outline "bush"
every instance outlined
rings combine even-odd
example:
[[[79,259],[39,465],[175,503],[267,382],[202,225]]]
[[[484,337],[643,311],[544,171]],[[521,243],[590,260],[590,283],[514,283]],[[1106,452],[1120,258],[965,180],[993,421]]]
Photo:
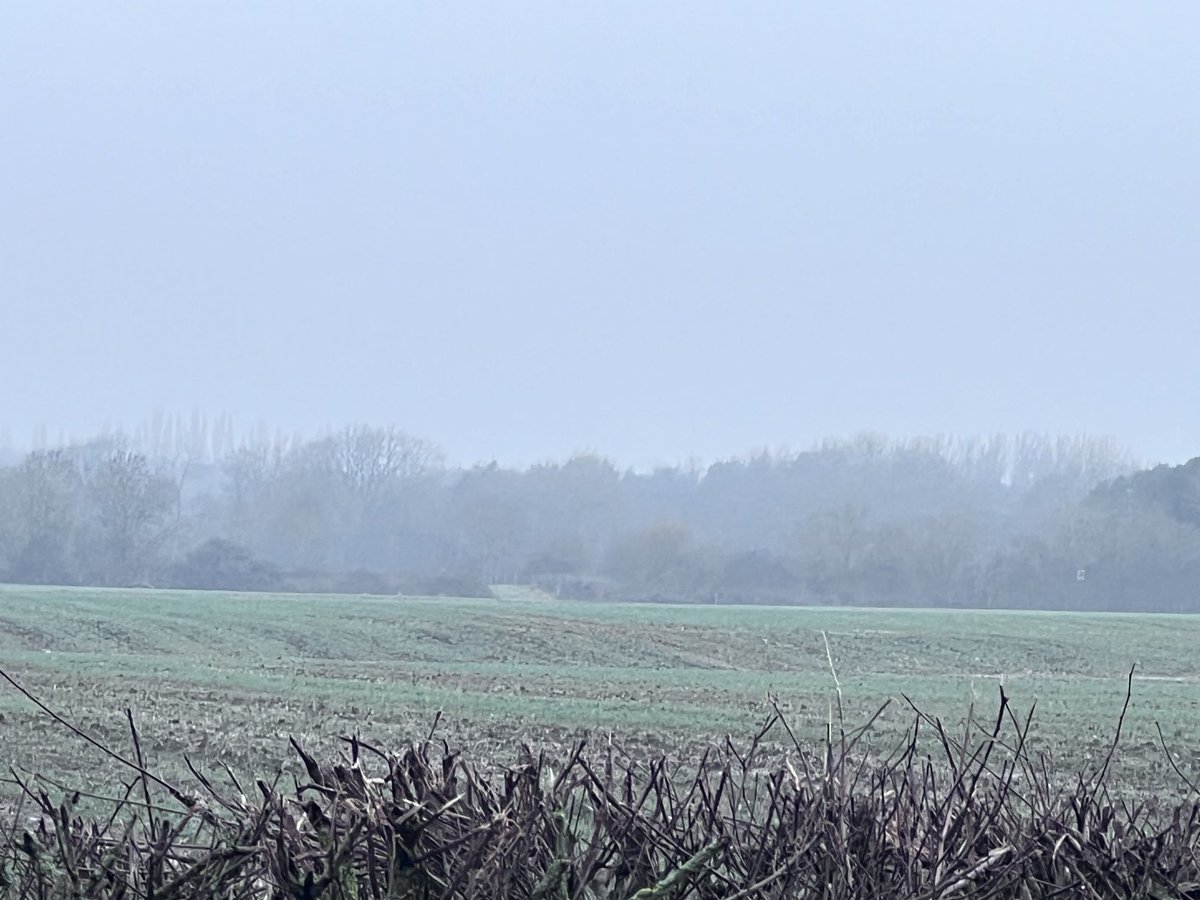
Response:
[[[219,538],[213,538],[193,549],[182,562],[173,567],[172,580],[176,587],[203,590],[239,590],[262,591],[279,589],[282,581],[279,569],[273,564],[257,556],[247,548],[234,542]]]
[[[308,777],[291,787],[259,779],[256,791],[231,790],[205,778],[200,799],[129,762],[152,807],[131,792],[89,820],[75,810],[79,795],[55,805],[46,791],[26,788],[28,807],[3,829],[0,894],[19,900],[162,898],[429,900],[547,900],[564,897],[717,900],[820,896],[829,900],[1048,897],[1194,898],[1200,895],[1200,805],[1193,800],[1130,804],[1108,790],[1110,753],[1092,770],[1058,778],[1028,745],[1029,722],[1014,715],[1003,692],[994,725],[970,721],[960,738],[918,711],[907,741],[886,757],[873,757],[841,720],[822,744],[801,745],[779,709],[740,750],[731,739],[696,759],[634,758],[610,738],[591,748],[584,740],[553,755],[519,746],[513,765],[476,765],[433,737],[391,752],[352,740],[343,758],[321,762],[291,740]],[[173,801],[175,814],[169,821],[160,811]]]

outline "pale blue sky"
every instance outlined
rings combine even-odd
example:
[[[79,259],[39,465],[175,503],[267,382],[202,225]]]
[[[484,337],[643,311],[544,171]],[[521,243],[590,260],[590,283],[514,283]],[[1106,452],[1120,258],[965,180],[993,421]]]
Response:
[[[80,436],[112,420],[136,425],[153,411],[231,413],[245,428],[260,420],[309,432],[354,421],[392,423],[443,443],[453,460],[527,462],[590,447],[636,465],[721,456],[868,429],[896,435],[1026,430],[1113,435],[1150,462],[1200,456],[1200,8],[1193,3],[813,4],[791,3],[155,3],[15,2],[0,7],[0,296],[2,419],[19,442],[39,423]]]

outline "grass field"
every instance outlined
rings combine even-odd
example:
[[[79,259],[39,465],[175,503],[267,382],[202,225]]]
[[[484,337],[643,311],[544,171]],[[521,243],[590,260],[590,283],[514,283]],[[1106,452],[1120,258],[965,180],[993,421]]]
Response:
[[[288,735],[315,749],[333,749],[339,735],[356,732],[375,744],[395,746],[425,735],[438,710],[444,715],[439,735],[480,758],[507,764],[515,756],[515,738],[537,746],[560,746],[587,732],[600,740],[612,729],[627,747],[693,750],[726,734],[748,736],[768,712],[767,694],[776,695],[802,738],[822,739],[835,693],[823,633],[828,637],[850,724],[861,724],[885,699],[906,694],[921,708],[959,729],[973,699],[982,720],[994,716],[1000,677],[1020,712],[1037,702],[1033,744],[1072,768],[1099,763],[1113,736],[1131,664],[1139,664],[1114,783],[1144,789],[1178,784],[1157,745],[1156,720],[1188,772],[1200,747],[1200,619],[1173,616],[606,605],[538,602],[266,595],[0,587],[0,666],[78,726],[125,753],[131,747],[123,710],[133,708],[152,768],[183,780],[185,753],[209,769],[222,760],[241,773],[268,774],[292,763]],[[0,763],[40,771],[73,787],[110,790],[121,772],[94,749],[62,729],[6,684],[0,686]],[[890,748],[913,719],[902,699],[882,716],[871,741],[880,752]]]

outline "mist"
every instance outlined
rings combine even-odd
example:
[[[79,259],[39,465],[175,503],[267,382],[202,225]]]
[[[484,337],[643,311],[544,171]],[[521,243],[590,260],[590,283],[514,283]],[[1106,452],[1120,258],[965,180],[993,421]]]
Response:
[[[1191,610],[1200,557],[1196,454],[1200,446],[1197,275],[1200,125],[1189,104],[1200,77],[1194,9],[1019,5],[999,9],[616,3],[588,9],[537,2],[469,10],[437,5],[212,4],[191,10],[146,3],[111,9],[71,2],[0,10],[0,162],[10,176],[1,223],[0,579],[31,583],[489,596],[496,586],[519,584],[565,599]]]
[[[355,425],[314,438],[229,443],[226,422],[160,420],[153,430],[33,451],[0,468],[0,580],[23,584],[492,597],[514,590],[548,599],[670,603],[1021,608],[1198,612],[1195,588],[1200,562],[1200,461],[1139,471],[1129,451],[1103,438],[1032,435],[893,440],[874,434],[826,440],[802,452],[772,452],[639,472],[592,453],[517,469],[496,464],[455,467],[437,443],[391,427]]]
[[[1089,434],[1110,436],[1146,462],[1183,463],[1200,447],[1197,277],[1199,125],[1191,99],[1200,83],[1195,7],[1017,3],[994,9],[938,4],[919,7],[612,3],[590,8],[536,2],[466,9],[440,4],[360,4],[352,10],[304,3],[107,6],[9,3],[0,13],[0,162],[7,176],[0,230],[0,376],[7,443],[18,452],[135,428],[157,408],[171,415],[230,416],[243,436],[259,428],[313,437],[353,422],[388,423],[437,441],[452,464],[524,467],[590,451],[643,471],[771,448],[805,449],[829,435]]]

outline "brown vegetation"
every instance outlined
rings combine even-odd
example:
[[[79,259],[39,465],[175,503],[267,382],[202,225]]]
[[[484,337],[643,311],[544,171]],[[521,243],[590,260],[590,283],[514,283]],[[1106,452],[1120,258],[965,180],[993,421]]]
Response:
[[[131,715],[132,756],[107,748],[135,777],[102,814],[81,814],[78,795],[58,804],[31,779],[19,779],[23,795],[3,846],[2,895],[20,898],[563,898],[727,898],[1200,897],[1200,803],[1134,805],[1111,792],[1106,779],[1117,740],[1095,771],[1063,781],[1026,743],[1030,719],[1016,717],[1002,691],[997,716],[982,729],[972,721],[960,736],[916,710],[908,738],[889,754],[870,753],[863,739],[871,725],[848,733],[834,718],[824,747],[806,747],[794,738],[787,754],[768,750],[767,734],[792,732],[779,708],[744,747],[730,740],[694,759],[636,758],[611,739],[596,747],[580,741],[564,758],[554,759],[521,745],[509,767],[487,768],[460,757],[434,733],[395,753],[348,737],[342,758],[323,764],[294,744],[306,774],[289,785],[259,781],[250,788],[229,773],[220,783],[195,772],[202,791],[193,796],[146,770]]]

